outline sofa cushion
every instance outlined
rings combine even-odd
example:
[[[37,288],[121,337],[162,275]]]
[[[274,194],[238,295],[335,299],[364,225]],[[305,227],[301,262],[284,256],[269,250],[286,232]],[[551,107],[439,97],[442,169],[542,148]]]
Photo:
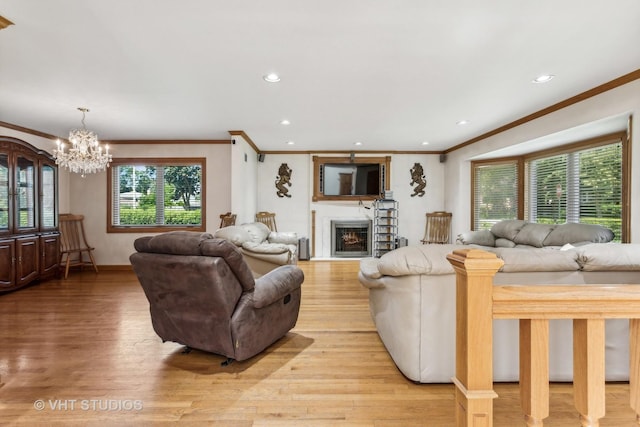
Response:
[[[497,248],[489,250],[503,260],[504,264],[500,271],[506,272],[567,271],[575,271],[580,270],[580,266],[577,260],[578,256],[575,250],[571,250],[561,251],[557,249],[545,248]]]
[[[567,243],[577,243],[584,242],[603,243],[610,242],[614,237],[614,233],[609,229],[599,225],[589,224],[567,223],[558,226],[552,230],[544,241],[544,246],[562,246]]]
[[[640,244],[630,244],[608,243],[606,244],[590,244],[578,247],[574,249],[578,255],[578,262],[584,271],[640,271]]]
[[[504,220],[497,223],[492,226],[491,231],[497,238],[504,238],[513,241],[518,233],[524,226],[527,222],[523,220]]]
[[[216,230],[213,236],[217,238],[223,239],[229,241],[237,246],[241,246],[245,242],[251,240],[251,235],[243,227],[239,226],[229,226]]]
[[[499,238],[495,239],[495,247],[512,248],[516,246],[516,243],[511,240],[504,238]]]
[[[517,245],[527,245],[535,247],[542,247],[544,241],[552,230],[556,227],[555,225],[534,223],[527,223],[522,227],[513,240]]]
[[[268,237],[271,232],[268,226],[264,224],[259,222],[249,223],[240,225],[250,236],[250,241],[256,243],[261,243],[268,240]]]

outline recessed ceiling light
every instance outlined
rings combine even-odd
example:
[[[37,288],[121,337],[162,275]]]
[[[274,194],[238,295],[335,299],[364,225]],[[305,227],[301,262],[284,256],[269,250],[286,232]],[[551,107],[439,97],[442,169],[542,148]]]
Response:
[[[354,145],[359,146],[363,145],[362,144],[362,142],[358,141],[354,143]]]
[[[428,141],[424,141],[420,144],[423,145],[429,145],[429,142]]]
[[[469,124],[470,122],[469,120],[463,119],[464,120],[459,120],[456,124],[461,126]]]
[[[554,78],[555,76],[551,74],[544,74],[542,75],[541,75],[532,80],[533,83],[544,83],[548,82]]]
[[[280,124],[282,125],[286,125],[285,126],[290,124],[290,121],[286,119],[282,120],[281,120]]]
[[[280,81],[280,77],[278,74],[274,73],[270,73],[268,74],[263,76],[263,79],[268,82],[273,83],[278,82]]]
[[[296,143],[293,141],[287,141],[287,145],[293,145]]]

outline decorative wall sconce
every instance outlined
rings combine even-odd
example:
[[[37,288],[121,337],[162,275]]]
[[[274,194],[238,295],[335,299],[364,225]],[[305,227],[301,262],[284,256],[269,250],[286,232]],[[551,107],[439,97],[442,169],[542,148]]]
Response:
[[[420,197],[424,196],[425,192],[424,189],[426,186],[426,182],[424,173],[422,165],[419,163],[414,163],[414,165],[410,172],[412,180],[411,179],[410,185],[416,185],[413,190],[415,191],[411,194],[411,198],[417,195]]]
[[[284,186],[287,185],[290,187],[292,185],[290,180],[292,171],[288,166],[287,163],[282,163],[279,168],[275,183],[277,190],[277,196],[282,198],[283,197],[291,197],[289,193],[289,189]]]

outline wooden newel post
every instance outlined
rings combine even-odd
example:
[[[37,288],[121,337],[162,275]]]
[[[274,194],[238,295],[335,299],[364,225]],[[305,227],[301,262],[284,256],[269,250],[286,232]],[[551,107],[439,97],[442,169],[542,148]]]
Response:
[[[447,258],[456,271],[456,372],[453,381],[456,387],[456,414],[457,426],[492,426],[493,418],[493,399],[498,396],[493,390],[492,353],[492,300],[493,278],[504,263],[495,254],[477,249],[454,250]]]

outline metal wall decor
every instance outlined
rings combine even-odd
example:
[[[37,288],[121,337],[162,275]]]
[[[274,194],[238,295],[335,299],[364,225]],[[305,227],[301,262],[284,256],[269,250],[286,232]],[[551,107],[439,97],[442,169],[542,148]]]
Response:
[[[283,197],[291,197],[289,193],[289,189],[284,186],[287,185],[290,187],[292,185],[290,180],[292,171],[288,166],[287,163],[282,163],[279,168],[275,183],[277,190],[277,196],[282,198]]]
[[[414,165],[410,172],[412,180],[411,179],[410,185],[416,185],[413,190],[415,191],[411,194],[411,198],[417,195],[420,197],[424,196],[425,192],[424,189],[426,186],[426,182],[424,173],[422,165],[419,163],[414,163]]]

